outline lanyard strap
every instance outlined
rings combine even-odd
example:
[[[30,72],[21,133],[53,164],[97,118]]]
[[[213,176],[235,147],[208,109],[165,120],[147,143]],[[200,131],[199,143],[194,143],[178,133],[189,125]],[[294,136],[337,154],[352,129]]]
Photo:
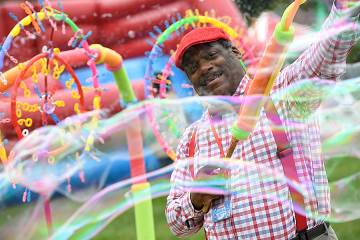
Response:
[[[195,127],[190,140],[189,147],[189,151],[188,156],[189,158],[193,158],[195,154],[195,147],[197,132],[197,127]],[[217,133],[211,121],[210,117],[209,115],[210,126],[211,124],[211,129],[213,133],[220,151],[220,154],[223,159],[225,156],[224,151],[222,145],[222,140]],[[193,179],[195,179],[194,168],[194,162],[190,164],[190,172]]]
[[[220,151],[220,154],[221,158],[225,158],[225,154],[222,146],[222,138],[220,138],[216,131],[213,123],[211,119],[210,114],[208,114],[210,125],[211,126],[211,130],[215,138]]]
[[[192,158],[192,163],[189,164],[190,172],[193,179],[195,179],[194,168],[194,162],[193,158],[195,154],[195,143],[197,132],[197,128],[196,126],[192,134],[189,145],[189,150],[188,157],[191,158]]]

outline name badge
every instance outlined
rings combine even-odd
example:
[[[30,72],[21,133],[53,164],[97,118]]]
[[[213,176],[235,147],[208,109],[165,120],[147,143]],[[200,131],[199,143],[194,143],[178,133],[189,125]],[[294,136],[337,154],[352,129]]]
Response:
[[[224,198],[214,201],[212,205],[211,212],[212,221],[214,222],[218,222],[225,219],[229,218],[231,215],[231,201],[230,197],[224,197]]]

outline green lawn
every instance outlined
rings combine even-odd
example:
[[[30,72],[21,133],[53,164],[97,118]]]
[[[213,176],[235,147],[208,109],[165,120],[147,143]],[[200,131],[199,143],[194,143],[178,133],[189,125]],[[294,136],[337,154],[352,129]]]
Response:
[[[136,239],[134,212],[133,207],[116,218],[101,232],[93,239],[99,240],[118,239],[125,240],[129,239],[130,240]],[[359,159],[342,157],[344,158],[333,159],[327,162],[327,169],[329,181],[330,182],[336,181],[352,174],[360,172],[360,164]],[[153,205],[156,239],[176,239],[169,230],[166,221],[164,211],[166,200],[165,196],[154,200],[153,201]],[[357,221],[338,223],[332,223],[332,225],[340,239],[346,240],[359,239],[360,233],[360,219],[356,220]],[[57,217],[54,221],[55,225],[60,224],[66,220],[75,210],[79,208],[79,205],[66,203],[65,205],[58,203],[62,201],[68,201],[64,198],[52,199],[53,205],[58,207],[57,213],[63,213],[62,216],[57,215]],[[6,222],[6,216],[16,215],[21,212],[23,216],[24,210],[29,210],[34,206],[28,205],[23,205],[19,206],[2,209],[2,218],[0,218],[0,226]],[[349,195],[341,196],[341,200],[350,200],[359,204],[360,200],[360,183],[359,181],[351,186],[345,185],[351,190]],[[37,233],[37,239],[46,239],[46,226],[40,226],[44,224],[42,219],[39,223]],[[198,234],[188,239],[204,239],[204,234],[202,229]],[[79,237],[83,231],[87,232],[85,227],[74,235],[71,239],[82,239]],[[5,237],[4,239],[13,239],[11,238]],[[92,228],[88,224],[87,228]],[[356,199],[352,199],[355,195]],[[14,225],[13,227],[18,227]]]
[[[344,157],[340,158],[335,158],[328,161],[326,166],[329,182],[335,181],[355,173],[360,172],[360,159]],[[348,240],[359,239],[360,233],[360,218],[358,220],[350,222],[338,223],[331,223],[338,236],[339,240]],[[359,197],[360,184],[355,185],[357,186],[353,186],[356,191],[356,193]],[[358,197],[357,202],[358,200],[358,204],[360,200]]]
[[[131,240],[136,239],[134,220],[134,214],[133,209],[131,209],[115,220],[94,239],[99,240],[117,239],[126,240]],[[155,224],[156,239],[179,239],[172,235],[168,228],[166,224],[166,220],[164,214],[164,207],[166,202],[166,198],[161,198],[153,201],[154,207],[154,218],[156,219]],[[339,240],[351,240],[358,239],[358,236],[360,236],[360,220],[355,221],[337,224],[332,224],[332,225],[338,236]],[[194,236],[186,239],[204,239],[204,235],[202,229],[199,233]]]
[[[132,208],[125,213],[119,217],[115,220],[94,239],[99,240],[111,239],[132,240],[136,239],[136,233],[134,221],[134,212]],[[162,197],[154,200],[153,205],[155,224],[156,239],[179,239],[172,235],[172,234],[168,228],[166,222],[164,211],[165,206],[166,202],[166,198]],[[195,236],[187,239],[204,239],[202,229],[201,232]]]
[[[96,240],[115,239],[120,239],[125,240],[136,239],[134,220],[134,212],[132,208],[116,219],[109,225],[95,238]],[[329,180],[331,182],[360,171],[360,164],[359,159],[351,158],[344,158],[333,159],[327,162],[327,168]],[[164,211],[166,200],[165,197],[153,200],[156,239],[178,239],[172,235],[167,226]],[[340,240],[346,240],[359,239],[360,233],[360,219],[355,221],[342,223],[333,223],[332,225],[336,232]],[[202,229],[198,234],[188,239],[205,239]],[[360,186],[357,186],[358,191],[360,191]]]

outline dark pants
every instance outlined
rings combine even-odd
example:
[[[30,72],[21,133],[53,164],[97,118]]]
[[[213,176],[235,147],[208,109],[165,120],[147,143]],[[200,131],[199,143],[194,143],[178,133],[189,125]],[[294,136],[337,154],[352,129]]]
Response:
[[[328,231],[320,236],[314,239],[315,240],[338,240],[338,239],[335,232],[332,228],[333,227],[329,226]]]

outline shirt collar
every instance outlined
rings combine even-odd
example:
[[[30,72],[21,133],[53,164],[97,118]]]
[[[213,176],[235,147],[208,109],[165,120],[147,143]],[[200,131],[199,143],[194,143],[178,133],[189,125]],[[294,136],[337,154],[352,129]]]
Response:
[[[240,82],[240,83],[235,92],[232,96],[240,96],[244,95],[248,84],[250,82],[250,78],[249,78],[248,74],[245,74],[243,78]]]
[[[250,82],[250,78],[249,78],[248,74],[245,74],[243,78],[240,82],[235,92],[232,96],[243,96],[245,93],[247,89],[248,83]],[[208,118],[214,115],[215,118],[219,118],[226,117],[221,115],[223,114],[211,113],[209,112],[209,108],[208,110],[207,108],[202,116],[202,119],[207,120],[205,119],[209,120]],[[224,114],[227,115],[233,115],[231,114]]]

